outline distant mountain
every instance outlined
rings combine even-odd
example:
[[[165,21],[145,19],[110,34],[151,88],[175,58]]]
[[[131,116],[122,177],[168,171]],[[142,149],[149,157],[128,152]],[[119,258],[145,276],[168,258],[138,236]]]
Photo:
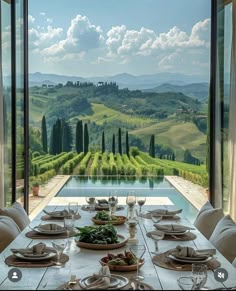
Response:
[[[125,73],[112,76],[101,76],[85,78],[77,76],[71,76],[52,74],[47,74],[36,72],[38,73],[31,73],[29,76],[29,82],[31,87],[38,83],[40,87],[40,85],[45,84],[49,81],[56,84],[60,83],[64,84],[68,81],[76,82],[77,81],[84,82],[89,81],[94,83],[101,82],[116,82],[120,88],[128,88],[132,90],[141,90],[153,88],[159,86],[164,83],[175,85],[184,85],[194,83],[203,83],[208,82],[207,77],[196,75],[188,75],[177,73],[171,73],[167,72],[147,75],[141,75],[137,76]]]
[[[184,85],[175,85],[167,83],[165,83],[157,87],[155,87],[151,89],[144,90],[142,91],[149,92],[163,93],[170,92],[180,92],[187,96],[192,98],[197,99],[202,102],[206,101],[209,95],[209,84],[207,83],[196,83]]]

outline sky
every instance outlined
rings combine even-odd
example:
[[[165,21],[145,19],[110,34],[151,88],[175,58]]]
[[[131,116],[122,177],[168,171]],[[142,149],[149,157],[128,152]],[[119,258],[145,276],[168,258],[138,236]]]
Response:
[[[195,74],[209,76],[210,34],[210,0],[83,0],[29,0],[29,66],[30,72],[38,72],[80,76],[84,77],[99,76],[109,76],[124,73],[136,75],[151,74],[162,72],[176,72],[190,75]]]

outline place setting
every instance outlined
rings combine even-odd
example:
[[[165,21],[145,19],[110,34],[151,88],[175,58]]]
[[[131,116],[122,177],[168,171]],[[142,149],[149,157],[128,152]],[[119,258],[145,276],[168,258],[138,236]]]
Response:
[[[67,245],[67,240],[58,240],[56,241],[52,241],[52,246],[48,246],[44,243],[41,242],[30,247],[17,249],[11,249],[12,255],[8,256],[5,260],[5,262],[8,266],[21,267],[31,268],[48,267],[52,266],[57,267],[63,267],[70,258],[65,254],[63,252]]]
[[[160,234],[160,232],[164,234],[163,240],[180,241],[188,241],[196,239],[196,235],[195,234],[191,232],[191,230],[195,230],[195,228],[190,227],[179,224],[164,224],[154,223],[153,226],[157,229],[152,231],[147,232],[147,236],[150,237],[154,236],[152,235]]]
[[[40,218],[44,221],[53,220],[53,221],[57,220],[58,221],[62,221],[65,217],[72,216],[73,216],[73,219],[80,219],[81,217],[81,216],[78,211],[79,209],[78,203],[76,202],[69,202],[67,209],[52,211],[46,211],[44,208],[43,211],[46,215],[45,215]]]
[[[191,271],[192,264],[205,264],[209,270],[213,270],[219,268],[220,264],[213,256],[217,253],[215,249],[204,249],[200,250],[189,247],[182,246],[178,246],[175,248],[167,251],[163,253],[156,254],[152,259],[153,263],[161,267],[172,270],[181,271]]]
[[[141,212],[140,210],[139,216],[143,218],[149,219],[153,219],[152,220],[156,217],[161,220],[175,220],[175,221],[180,219],[180,216],[178,216],[182,211],[182,209],[173,210],[163,209],[153,209],[155,210],[150,210],[145,212]]]

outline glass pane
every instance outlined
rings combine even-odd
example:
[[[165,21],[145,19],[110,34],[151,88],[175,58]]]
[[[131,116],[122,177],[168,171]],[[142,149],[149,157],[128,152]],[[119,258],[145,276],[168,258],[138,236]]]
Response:
[[[23,0],[18,0],[16,3],[16,194],[17,194],[16,198],[19,202],[23,203],[23,199],[24,187],[23,189],[24,182],[23,177],[24,179],[24,77],[23,54],[24,45],[23,40]]]
[[[4,186],[5,200],[7,205],[11,204],[11,192],[12,188],[11,183],[12,166],[11,153],[12,152],[11,137],[12,128],[11,117],[12,112],[11,109],[11,63],[11,19],[10,15],[11,7],[9,4],[4,1],[1,1],[1,14],[2,20],[1,27],[2,41],[1,39],[2,49],[2,62],[3,84],[3,104],[4,126],[3,125],[4,133]]]

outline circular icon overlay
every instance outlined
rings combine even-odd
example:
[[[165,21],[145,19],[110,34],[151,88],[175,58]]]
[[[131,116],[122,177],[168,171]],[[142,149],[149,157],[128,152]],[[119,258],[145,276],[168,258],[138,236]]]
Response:
[[[214,273],[215,280],[221,283],[225,282],[228,278],[228,273],[226,269],[222,268],[219,268],[215,270]]]
[[[21,280],[22,276],[22,272],[18,269],[16,268],[12,268],[8,273],[8,279],[13,282],[17,282]]]

